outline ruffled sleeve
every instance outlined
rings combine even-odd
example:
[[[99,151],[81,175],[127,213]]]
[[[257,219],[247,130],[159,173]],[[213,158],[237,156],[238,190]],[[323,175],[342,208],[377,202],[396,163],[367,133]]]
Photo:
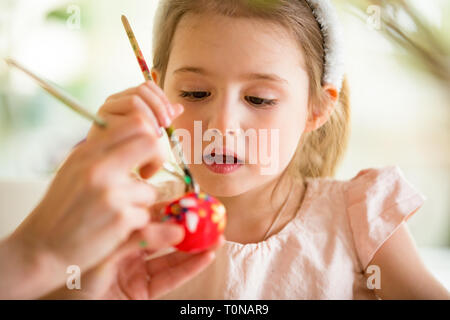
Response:
[[[412,186],[406,179],[398,166],[389,166],[381,168],[371,168],[362,170],[353,178],[347,181],[344,189],[347,212],[355,244],[356,250],[364,271],[377,251],[402,223],[406,222],[423,204],[427,198]]]

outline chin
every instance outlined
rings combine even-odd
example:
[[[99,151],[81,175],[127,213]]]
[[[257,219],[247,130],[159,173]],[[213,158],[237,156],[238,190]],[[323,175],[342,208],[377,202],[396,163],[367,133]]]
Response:
[[[202,188],[200,188],[208,194],[213,196],[214,197],[219,198],[232,197],[237,196],[247,191],[249,191],[248,190],[240,188],[236,188],[236,186],[231,184],[227,186],[226,184],[222,185],[216,185],[212,184],[210,185],[206,185],[204,189],[202,185]]]
[[[255,167],[244,166],[237,171],[231,174],[217,174],[212,172],[203,165],[191,165],[190,169],[200,186],[201,190],[215,197],[231,197],[239,195],[254,189],[261,185],[262,185],[273,179],[273,177],[269,176],[260,175]]]

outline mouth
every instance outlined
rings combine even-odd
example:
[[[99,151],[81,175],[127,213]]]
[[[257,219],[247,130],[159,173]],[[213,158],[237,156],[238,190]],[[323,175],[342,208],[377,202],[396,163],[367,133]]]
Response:
[[[237,157],[236,154],[232,154],[230,153],[226,154],[222,153],[218,153],[212,152],[211,154],[203,156],[203,160],[204,160],[206,164],[211,165],[211,164],[224,165],[242,164],[245,162],[244,161]]]
[[[203,159],[206,166],[209,170],[216,174],[220,174],[225,175],[234,172],[243,166],[244,162],[234,153],[229,152],[225,150],[221,153],[217,153],[214,151],[208,155],[204,155]]]

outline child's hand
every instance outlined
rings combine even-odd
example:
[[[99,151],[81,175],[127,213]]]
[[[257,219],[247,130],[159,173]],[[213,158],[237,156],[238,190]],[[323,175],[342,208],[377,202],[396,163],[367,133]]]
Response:
[[[184,109],[182,105],[178,104],[171,104],[162,89],[152,82],[148,81],[139,86],[131,88],[108,97],[106,101],[97,114],[100,117],[107,121],[109,127],[120,128],[120,131],[126,131],[130,136],[137,132],[141,131],[161,137],[163,134],[163,128],[169,127],[172,121],[182,113]],[[95,125],[94,124],[88,134],[87,141],[95,139],[107,139],[112,130],[105,130]],[[141,176],[145,179],[149,178],[156,170],[155,165],[149,164],[141,167],[140,172]]]

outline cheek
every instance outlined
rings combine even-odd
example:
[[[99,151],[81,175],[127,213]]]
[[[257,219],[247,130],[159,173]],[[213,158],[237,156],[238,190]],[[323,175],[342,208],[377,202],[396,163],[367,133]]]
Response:
[[[280,172],[286,168],[294,155],[304,130],[306,122],[306,115],[304,111],[296,109],[298,110],[290,110],[290,112],[286,112],[276,117],[272,117],[266,124],[266,128],[270,128],[270,131],[276,134],[270,134],[271,138],[267,139],[267,144],[266,151],[260,150],[262,153],[266,152],[267,156],[271,158],[274,162],[274,166],[278,167],[277,171]],[[264,138],[260,136],[259,138],[264,140]],[[263,147],[264,143],[260,145]]]
[[[295,153],[306,123],[306,106],[304,109],[298,108],[288,108],[264,114],[254,114],[241,120],[241,129],[245,132],[251,129],[255,131],[257,135],[257,145],[250,147],[251,141],[247,136],[244,141],[246,157],[252,157],[252,164],[258,163],[256,166],[252,165],[252,170],[259,170],[263,167],[267,167],[272,166],[272,171],[275,167],[277,172],[284,170]],[[187,159],[190,163],[194,163],[194,139],[201,139],[197,142],[197,146],[201,146],[202,151],[215,140],[204,141],[203,136],[207,130],[208,125],[205,113],[200,111],[200,108],[191,108],[187,106],[182,114],[173,121],[172,125],[177,131],[189,136],[188,139],[180,138],[184,153]],[[196,126],[195,121],[200,121]],[[195,130],[199,131],[195,135]]]
[[[305,129],[306,123],[306,116],[304,112],[299,112],[292,116],[286,121],[286,125],[281,128],[280,133],[281,147],[285,150],[290,150],[294,152],[296,148]],[[294,149],[294,151],[291,150]]]

